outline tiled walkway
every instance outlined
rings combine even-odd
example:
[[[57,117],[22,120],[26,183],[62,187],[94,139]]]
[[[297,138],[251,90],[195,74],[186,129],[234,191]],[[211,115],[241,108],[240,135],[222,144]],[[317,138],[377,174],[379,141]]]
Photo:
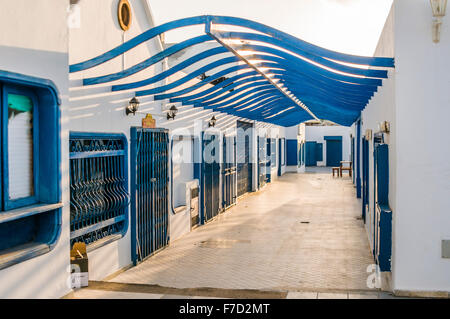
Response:
[[[183,295],[177,294],[170,294],[142,292],[136,292],[118,291],[94,289],[88,288],[90,289],[83,289],[75,291],[66,297],[72,299],[230,299],[225,297],[211,297],[210,294],[214,295],[214,291],[207,295],[207,296],[195,294],[194,295],[188,294]],[[342,293],[316,292],[290,292],[285,295],[281,296],[282,299],[393,299],[394,297],[387,293],[381,292],[372,292],[352,293],[340,292]],[[267,298],[261,297],[264,299],[275,299],[273,298]]]
[[[330,171],[324,169],[302,174],[287,174],[267,186],[261,191],[247,195],[239,201],[238,205],[221,215],[215,220],[197,229],[174,242],[167,248],[141,264],[113,278],[110,282],[142,284],[155,284],[166,287],[181,288],[192,288],[207,287],[229,289],[254,289],[297,292],[295,291],[358,290],[368,290],[366,283],[368,275],[366,268],[373,263],[366,234],[360,217],[360,205],[355,196],[355,191],[349,177],[339,178],[332,178]]]

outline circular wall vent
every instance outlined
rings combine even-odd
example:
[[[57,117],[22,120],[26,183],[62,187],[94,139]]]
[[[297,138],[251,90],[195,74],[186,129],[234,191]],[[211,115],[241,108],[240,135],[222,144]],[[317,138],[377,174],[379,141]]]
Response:
[[[126,31],[130,28],[132,19],[132,13],[130,3],[126,0],[120,0],[118,7],[118,17],[120,26],[122,30]]]

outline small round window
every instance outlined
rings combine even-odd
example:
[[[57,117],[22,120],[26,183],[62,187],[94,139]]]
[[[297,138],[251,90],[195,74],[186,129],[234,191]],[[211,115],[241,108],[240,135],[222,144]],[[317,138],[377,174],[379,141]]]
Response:
[[[132,17],[130,4],[129,4],[128,0],[121,0],[119,3],[118,9],[118,13],[119,23],[122,30],[126,31],[130,28]]]

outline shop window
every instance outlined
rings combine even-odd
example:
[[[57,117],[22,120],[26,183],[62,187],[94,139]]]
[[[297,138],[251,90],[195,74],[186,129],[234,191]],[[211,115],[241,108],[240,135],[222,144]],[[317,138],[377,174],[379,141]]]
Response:
[[[58,94],[55,86],[50,81],[4,71],[0,71],[1,111],[1,124],[0,141],[1,164],[0,239],[0,269],[16,264],[20,262],[47,252],[53,248],[59,236],[61,219],[60,168],[60,148],[59,103]]]

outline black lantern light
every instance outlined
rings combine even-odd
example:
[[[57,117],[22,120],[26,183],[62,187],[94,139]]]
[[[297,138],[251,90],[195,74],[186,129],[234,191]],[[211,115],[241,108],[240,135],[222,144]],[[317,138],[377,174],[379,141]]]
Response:
[[[213,115],[211,119],[210,118],[208,125],[209,123],[209,127],[213,127],[215,126],[217,121],[214,115]]]
[[[167,120],[172,119],[174,119],[178,111],[178,110],[175,105],[172,105],[169,110],[167,114]]]
[[[134,114],[138,111],[140,103],[138,99],[135,97],[133,97],[129,102],[128,106],[127,106],[125,111],[127,116],[130,114],[136,115]]]

